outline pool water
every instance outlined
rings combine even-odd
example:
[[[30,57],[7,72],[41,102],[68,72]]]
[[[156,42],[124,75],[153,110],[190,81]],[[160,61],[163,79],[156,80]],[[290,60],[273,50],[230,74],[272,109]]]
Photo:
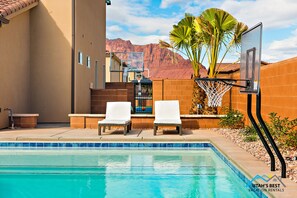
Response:
[[[195,197],[257,197],[246,186],[218,156],[213,150],[209,148],[190,150],[166,150],[156,149],[150,150],[124,149],[123,148],[116,150],[111,149],[103,150],[80,150],[76,149],[56,150],[0,150],[0,197],[11,198],[34,197],[77,198],[75,197],[88,198],[96,197],[125,198],[142,197],[140,198],[166,197],[170,198]]]

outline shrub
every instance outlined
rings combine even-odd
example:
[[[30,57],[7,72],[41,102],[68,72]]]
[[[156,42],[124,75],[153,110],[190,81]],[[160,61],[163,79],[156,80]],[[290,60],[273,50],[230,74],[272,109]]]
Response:
[[[222,117],[220,120],[219,125],[224,128],[228,128],[235,129],[243,128],[244,124],[244,117],[242,113],[240,111],[231,109],[229,108],[225,108],[222,110],[226,113],[226,117]]]
[[[273,112],[269,114],[270,121],[269,128],[272,135],[279,143],[281,147],[290,147],[297,148],[297,118],[292,120],[289,120],[288,117],[283,118],[283,119],[274,112]]]
[[[249,135],[251,136],[246,136],[243,140],[246,142],[254,142],[258,140],[258,136],[256,135]]]
[[[250,142],[257,141],[258,139],[258,135],[255,128],[252,126],[247,126],[242,130],[242,134],[245,136],[243,140],[246,142]]]
[[[257,135],[256,129],[252,126],[246,126],[242,131],[242,133],[246,136],[253,135]]]

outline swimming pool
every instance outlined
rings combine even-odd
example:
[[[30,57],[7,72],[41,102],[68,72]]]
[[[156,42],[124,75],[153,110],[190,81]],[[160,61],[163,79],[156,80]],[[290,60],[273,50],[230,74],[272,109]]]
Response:
[[[266,197],[262,192],[257,191],[258,196],[247,188],[244,181],[248,179],[223,155],[210,143],[0,143],[0,197],[81,197],[119,197],[123,198],[128,197],[225,197]]]

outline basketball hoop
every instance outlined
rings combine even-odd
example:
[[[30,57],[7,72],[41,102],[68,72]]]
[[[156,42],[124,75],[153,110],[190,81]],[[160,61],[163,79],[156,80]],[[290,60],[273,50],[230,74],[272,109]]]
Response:
[[[237,80],[232,79],[212,78],[197,78],[195,80],[199,86],[200,87],[204,90],[208,98],[208,106],[211,107],[217,107],[222,105],[222,98],[227,91],[231,89],[234,84],[235,84]]]

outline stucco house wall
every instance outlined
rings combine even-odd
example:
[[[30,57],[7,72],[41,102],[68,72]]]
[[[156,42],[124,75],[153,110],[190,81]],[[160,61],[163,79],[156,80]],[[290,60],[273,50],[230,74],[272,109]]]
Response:
[[[30,15],[29,11],[27,11],[15,17],[10,19],[9,25],[3,25],[0,29],[0,52],[1,56],[0,61],[0,77],[1,81],[0,86],[0,128],[8,127],[8,111],[4,111],[5,108],[11,108],[15,112],[27,112],[30,110],[29,105],[30,96],[29,92],[30,88]]]
[[[105,63],[106,15],[106,5],[105,1],[92,0],[30,0],[26,8],[19,7],[20,11],[7,16],[10,20],[10,24],[3,24],[0,28],[0,51],[1,55],[0,64],[1,70],[0,75],[1,79],[0,88],[0,128],[8,127],[8,113],[4,112],[4,108],[12,108],[15,113],[39,113],[38,122],[44,122],[48,123],[57,122],[69,122],[68,113],[90,113],[90,88],[103,88],[104,75],[103,70]],[[78,53],[80,50],[83,54],[83,63],[78,65]],[[90,57],[89,66],[87,66],[87,60],[86,56]],[[21,5],[17,2],[10,2],[16,6]]]

